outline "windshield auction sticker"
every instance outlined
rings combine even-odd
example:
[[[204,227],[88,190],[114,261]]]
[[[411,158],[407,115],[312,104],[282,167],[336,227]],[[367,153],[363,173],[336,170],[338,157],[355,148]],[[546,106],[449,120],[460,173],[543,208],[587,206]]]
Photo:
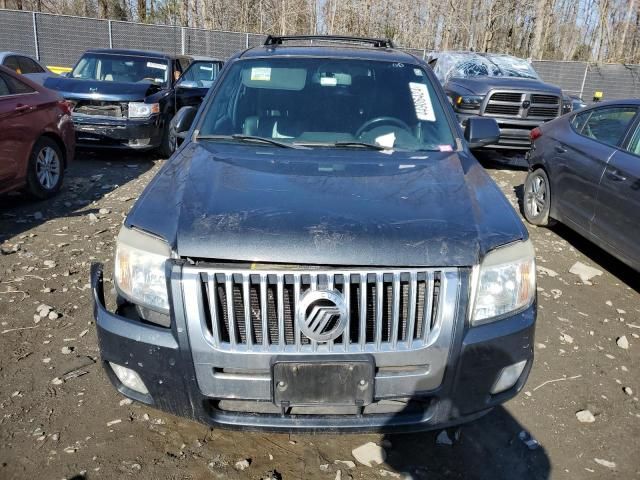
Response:
[[[152,62],[147,62],[147,64],[146,64],[148,68],[151,68],[163,70],[167,70],[167,65],[165,64],[156,63]]]
[[[416,113],[418,120],[435,122],[436,121],[430,96],[426,85],[422,83],[409,82],[409,85]]]
[[[251,69],[251,81],[271,81],[271,68],[267,67],[255,67]]]

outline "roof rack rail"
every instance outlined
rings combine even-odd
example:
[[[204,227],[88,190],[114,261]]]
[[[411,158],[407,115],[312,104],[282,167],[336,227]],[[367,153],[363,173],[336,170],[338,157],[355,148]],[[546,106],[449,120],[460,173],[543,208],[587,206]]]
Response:
[[[371,44],[373,47],[380,48],[395,48],[393,41],[389,39],[358,37],[327,35],[302,35],[286,36],[268,35],[263,45],[267,46],[282,45],[284,41],[307,40],[323,40]]]

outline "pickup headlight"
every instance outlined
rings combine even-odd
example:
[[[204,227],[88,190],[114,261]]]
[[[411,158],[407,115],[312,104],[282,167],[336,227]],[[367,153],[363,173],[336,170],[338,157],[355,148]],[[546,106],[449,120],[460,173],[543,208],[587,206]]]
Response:
[[[133,303],[164,313],[169,313],[168,295],[166,283],[165,263],[172,253],[168,244],[156,237],[123,226],[118,235],[115,260],[115,286],[120,294]]]
[[[488,253],[481,264],[476,276],[475,295],[471,320],[471,325],[477,325],[497,320],[507,315],[525,308],[531,304],[535,296],[536,286],[535,255],[531,240],[521,241],[498,248]]]
[[[145,118],[149,117],[153,114],[156,114],[160,112],[160,105],[157,103],[131,102],[129,102],[128,107],[128,114],[129,118]]]
[[[479,110],[480,106],[484,99],[484,96],[474,95],[470,95],[466,96],[457,96],[455,99],[455,107],[459,110]]]

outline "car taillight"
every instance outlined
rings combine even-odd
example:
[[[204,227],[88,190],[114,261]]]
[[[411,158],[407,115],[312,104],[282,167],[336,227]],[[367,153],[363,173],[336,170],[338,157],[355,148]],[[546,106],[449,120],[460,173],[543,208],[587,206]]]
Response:
[[[62,101],[58,101],[58,105],[62,112],[67,115],[71,115],[72,111],[72,104],[69,102],[65,100],[60,100]]]
[[[536,140],[538,138],[542,136],[542,131],[540,130],[541,129],[537,127],[530,131],[529,137],[532,142]]]

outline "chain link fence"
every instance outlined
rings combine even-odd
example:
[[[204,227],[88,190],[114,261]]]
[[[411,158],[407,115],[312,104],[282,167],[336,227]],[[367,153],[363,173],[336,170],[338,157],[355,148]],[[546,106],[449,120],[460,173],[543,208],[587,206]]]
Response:
[[[157,25],[30,12],[0,9],[0,51],[8,50],[22,52],[38,58],[48,65],[71,67],[85,50],[91,48],[125,48],[160,51],[173,54],[185,54],[209,56],[226,59],[239,50],[259,45],[265,40],[264,34],[217,31],[173,26]],[[603,92],[605,99],[614,99],[640,97],[640,65],[607,64],[599,65],[586,62],[534,61],[534,68],[545,81],[559,86],[567,93],[580,96],[589,103],[597,90]],[[424,58],[427,51],[407,48],[403,50],[419,58]]]

